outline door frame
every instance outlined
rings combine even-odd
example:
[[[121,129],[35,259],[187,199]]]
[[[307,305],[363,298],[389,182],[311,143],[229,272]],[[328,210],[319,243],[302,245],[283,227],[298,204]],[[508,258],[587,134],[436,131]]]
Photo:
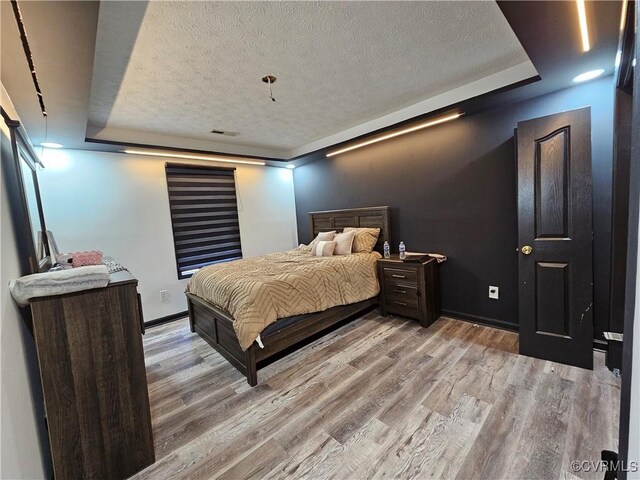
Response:
[[[639,247],[638,237],[640,222],[640,76],[637,70],[633,82],[631,155],[629,195],[629,223],[628,244],[626,268],[626,277],[624,323],[624,334],[622,358],[622,380],[619,425],[619,458],[624,466],[628,467],[629,455],[629,442],[631,411],[631,389],[633,377],[633,356],[634,324],[636,312],[640,310],[640,299],[636,298],[637,275]],[[637,7],[637,3],[629,1],[628,10],[624,35],[635,35],[635,52],[640,52],[640,37],[637,33],[636,26],[640,24],[640,11]],[[617,477],[621,480],[626,480],[628,476],[624,468]]]

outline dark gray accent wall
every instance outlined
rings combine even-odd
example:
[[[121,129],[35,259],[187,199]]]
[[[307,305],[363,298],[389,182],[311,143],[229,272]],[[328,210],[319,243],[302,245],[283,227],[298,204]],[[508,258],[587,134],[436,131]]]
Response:
[[[513,328],[518,328],[516,168],[514,145],[514,128],[519,121],[590,105],[592,109],[592,140],[594,227],[594,315],[596,338],[602,338],[602,331],[608,328],[610,271],[611,197],[613,133],[613,78],[605,78],[518,103],[493,107],[448,123],[426,129],[330,158],[324,158],[324,154],[312,154],[316,160],[294,169],[294,178],[299,240],[305,243],[311,240],[308,211],[387,205],[391,206],[391,228],[392,250],[396,252],[399,241],[404,241],[409,251],[442,252],[450,258],[440,269],[442,309],[447,314]],[[500,287],[500,300],[487,298],[490,284]]]

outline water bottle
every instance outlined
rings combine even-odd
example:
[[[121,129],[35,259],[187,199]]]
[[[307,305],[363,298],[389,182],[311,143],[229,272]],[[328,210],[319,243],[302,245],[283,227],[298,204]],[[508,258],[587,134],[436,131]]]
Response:
[[[388,242],[389,241],[385,241],[383,246],[384,258],[390,258],[390,246]]]
[[[406,258],[406,248],[404,243],[402,242],[400,242],[399,249],[399,257],[402,261],[403,260]]]

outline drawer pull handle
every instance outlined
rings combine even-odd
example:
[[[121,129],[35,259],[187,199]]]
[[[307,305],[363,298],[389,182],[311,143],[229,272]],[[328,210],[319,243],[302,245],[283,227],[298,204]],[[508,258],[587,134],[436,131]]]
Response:
[[[406,303],[397,301],[394,301],[394,303],[399,305],[404,306],[406,307],[407,305]]]
[[[406,277],[407,276],[396,274],[392,274],[392,277],[395,278],[405,279]]]
[[[402,290],[394,289],[393,292],[396,293],[402,294],[406,294],[407,292],[406,290]]]

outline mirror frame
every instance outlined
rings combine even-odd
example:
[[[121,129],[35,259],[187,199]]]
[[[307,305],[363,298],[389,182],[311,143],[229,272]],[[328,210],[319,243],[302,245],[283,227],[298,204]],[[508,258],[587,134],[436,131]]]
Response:
[[[36,170],[37,166],[44,167],[37,155],[21,123],[10,118],[4,109],[0,109],[2,116],[11,133],[11,158],[5,158],[3,147],[2,167],[5,178],[11,213],[20,259],[21,273],[25,275],[46,271],[52,266],[47,241],[45,220]],[[32,172],[39,218],[34,220],[34,224],[39,223],[41,233],[39,246],[35,245],[24,180],[21,164],[23,159]]]

